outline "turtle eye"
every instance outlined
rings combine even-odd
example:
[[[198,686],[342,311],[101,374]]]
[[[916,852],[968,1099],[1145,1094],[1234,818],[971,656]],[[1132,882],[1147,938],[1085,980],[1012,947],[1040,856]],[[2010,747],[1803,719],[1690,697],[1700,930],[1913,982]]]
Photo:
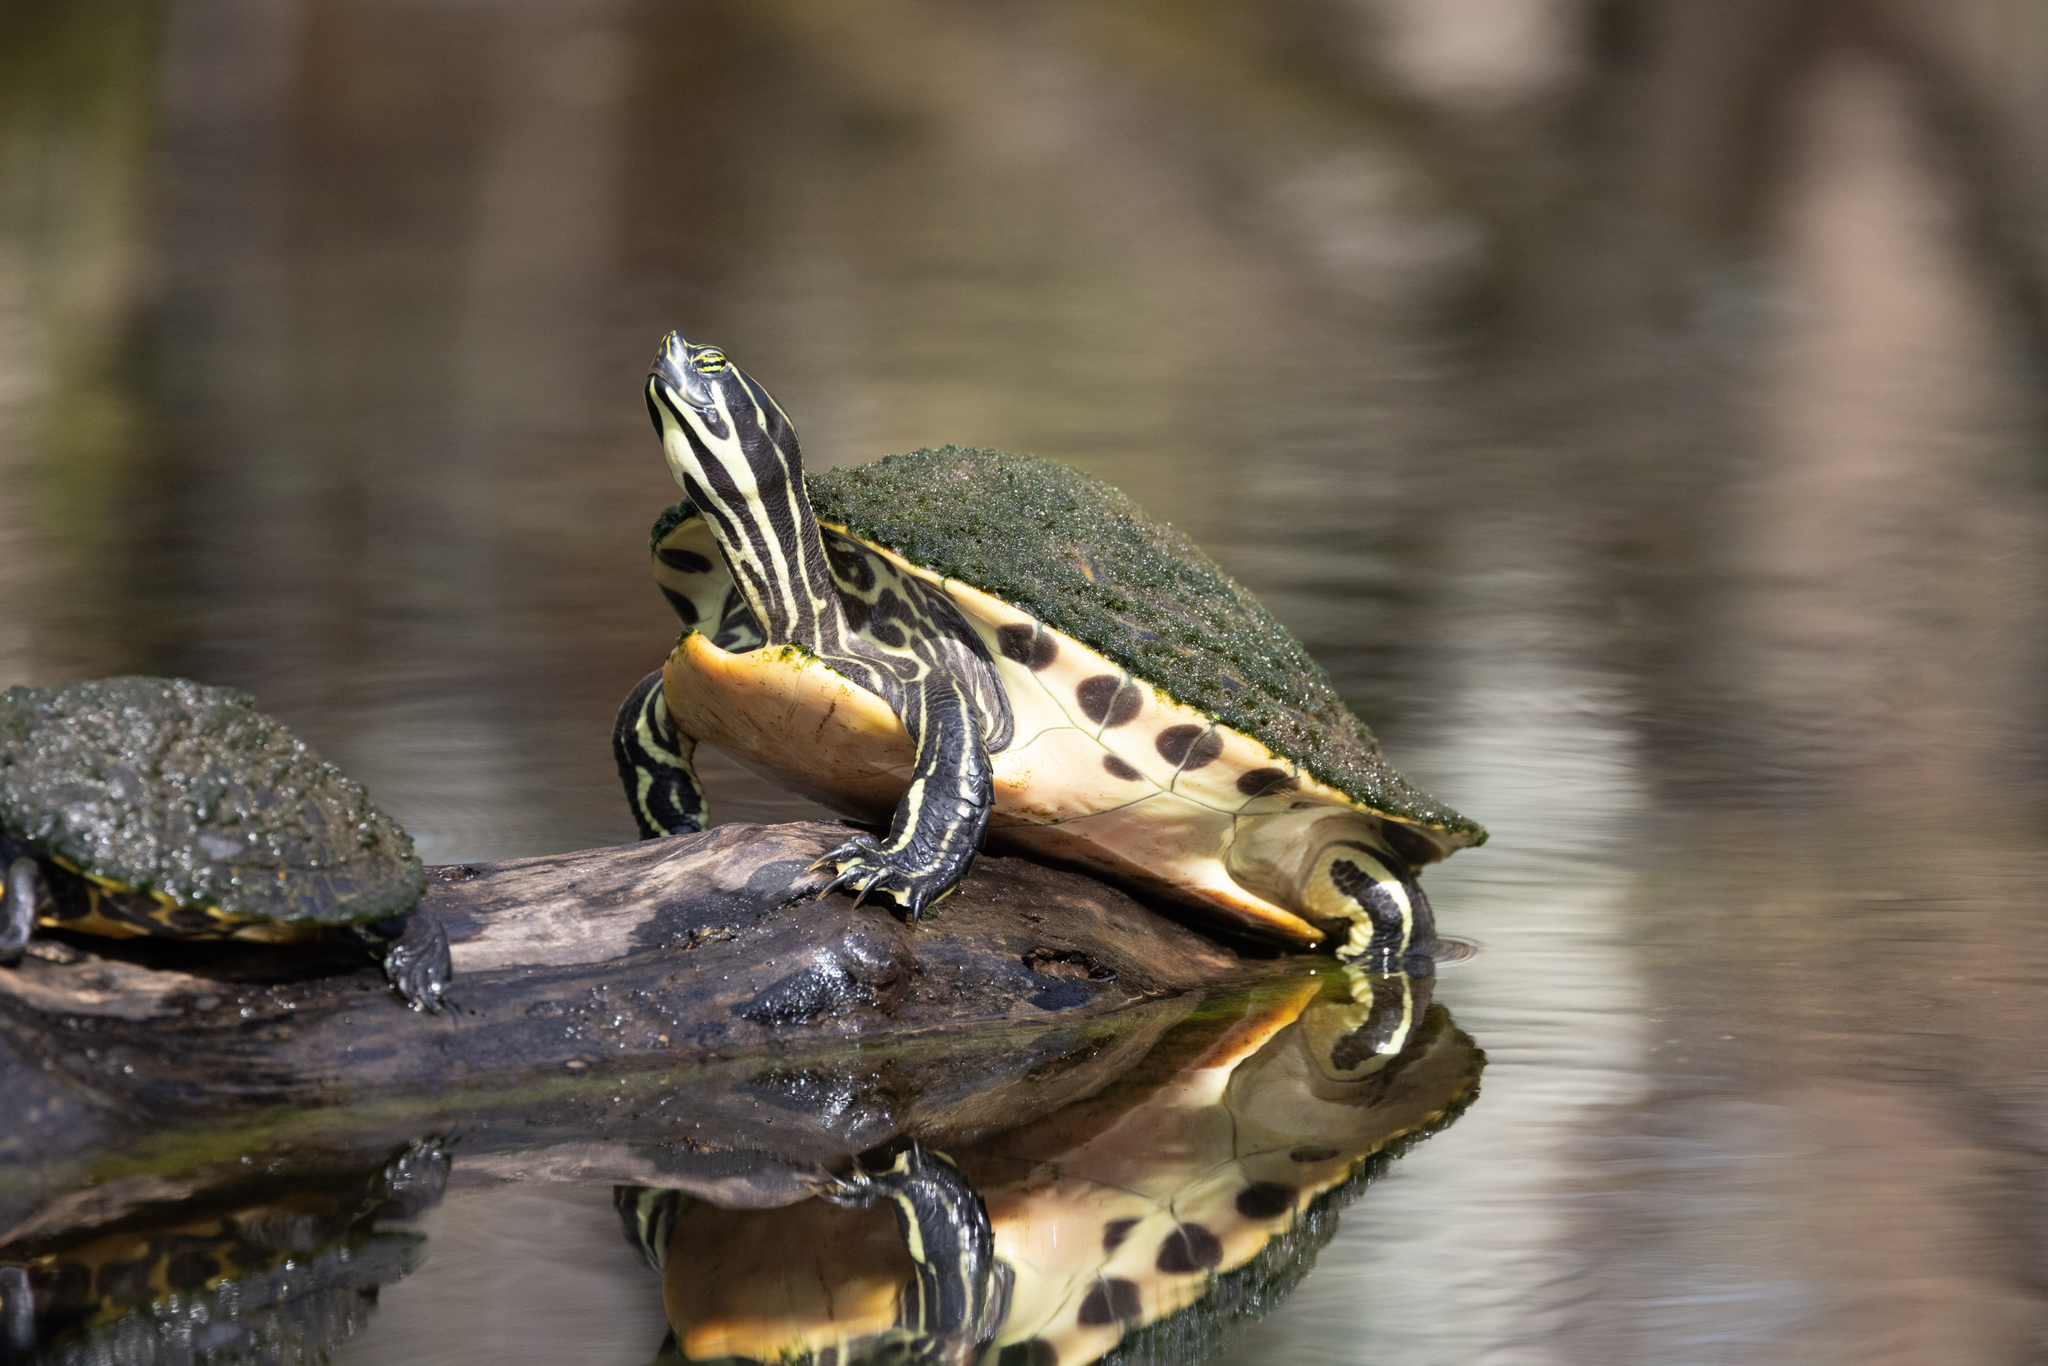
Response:
[[[699,373],[708,375],[721,373],[729,365],[723,351],[716,348],[708,348],[699,352],[693,359],[692,364]]]

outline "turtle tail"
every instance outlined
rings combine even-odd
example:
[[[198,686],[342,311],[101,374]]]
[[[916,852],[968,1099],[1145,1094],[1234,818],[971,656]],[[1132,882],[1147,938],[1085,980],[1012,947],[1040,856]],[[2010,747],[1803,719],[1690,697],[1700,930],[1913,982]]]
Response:
[[[665,702],[662,671],[657,669],[639,682],[629,694],[618,713],[613,734],[613,747],[620,778],[643,840],[703,830],[708,804],[690,761],[697,741],[676,728]]]

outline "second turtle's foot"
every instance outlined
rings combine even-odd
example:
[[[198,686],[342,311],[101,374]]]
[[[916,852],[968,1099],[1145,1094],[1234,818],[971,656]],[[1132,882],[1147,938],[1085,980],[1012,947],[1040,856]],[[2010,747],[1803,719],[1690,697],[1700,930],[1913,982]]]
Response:
[[[888,896],[903,910],[907,919],[914,923],[924,910],[953,892],[965,870],[943,867],[906,870],[898,866],[902,856],[883,848],[872,835],[862,832],[814,863],[810,871],[830,873],[832,878],[817,894],[820,898],[842,890],[853,892],[857,904],[878,893]]]
[[[383,967],[390,982],[412,1010],[439,1014],[446,988],[452,980],[452,959],[448,939],[440,918],[427,910],[415,910],[405,920],[401,934],[382,948]]]
[[[34,930],[40,903],[44,898],[44,886],[40,871],[34,859],[25,856],[14,859],[0,875],[0,966],[13,966],[19,962]]]

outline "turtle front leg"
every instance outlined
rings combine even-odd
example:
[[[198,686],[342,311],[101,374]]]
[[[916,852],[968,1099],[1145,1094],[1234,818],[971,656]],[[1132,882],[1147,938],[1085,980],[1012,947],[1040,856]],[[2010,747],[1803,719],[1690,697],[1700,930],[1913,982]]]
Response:
[[[1370,972],[1427,975],[1433,972],[1434,921],[1432,911],[1412,872],[1378,837],[1378,825],[1368,817],[1338,810],[1255,817],[1240,823],[1225,854],[1225,866],[1240,885],[1298,913],[1331,932],[1337,958]]]
[[[0,879],[0,966],[12,966],[18,963],[33,933],[39,913],[49,896],[40,868],[35,859],[21,855],[8,862]]]
[[[986,826],[993,803],[993,773],[973,704],[956,681],[942,675],[924,680],[914,713],[906,709],[903,720],[917,742],[911,787],[896,808],[887,844],[864,831],[820,859],[812,869],[834,874],[819,896],[844,888],[855,891],[861,900],[874,891],[888,894],[914,923],[923,909],[950,894],[967,871]]]
[[[891,1201],[900,1237],[915,1269],[899,1305],[898,1325],[923,1339],[929,1360],[945,1364],[974,1362],[981,1347],[994,1337],[1007,1319],[1015,1273],[995,1255],[992,1224],[985,1204],[951,1159],[912,1140],[885,1169],[871,1170],[857,1162],[848,1176],[821,1180],[816,1189],[821,1198],[846,1208],[867,1208],[882,1198]]]
[[[697,832],[704,828],[707,808],[704,792],[691,763],[696,741],[676,727],[666,704],[662,670],[657,669],[641,680],[628,695],[617,716],[613,734],[613,747],[619,775],[642,839]]]
[[[402,918],[395,917],[365,925],[358,933],[371,953],[380,959],[388,980],[412,1010],[438,1015],[447,987],[452,980],[452,957],[444,925],[437,914],[417,908]]]

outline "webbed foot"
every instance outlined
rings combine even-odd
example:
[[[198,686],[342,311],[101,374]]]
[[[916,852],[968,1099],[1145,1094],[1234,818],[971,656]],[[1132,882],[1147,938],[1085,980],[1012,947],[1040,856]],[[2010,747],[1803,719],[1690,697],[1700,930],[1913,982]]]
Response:
[[[388,979],[412,1010],[439,1014],[445,990],[452,979],[452,959],[445,929],[438,915],[417,909],[405,918],[402,933],[382,949],[382,963]]]
[[[854,892],[856,906],[877,892],[888,897],[902,909],[907,920],[915,924],[924,910],[953,892],[971,860],[972,851],[954,867],[950,862],[909,868],[900,866],[908,861],[902,853],[886,849],[871,835],[863,831],[818,860],[809,871],[831,873],[831,880],[816,894],[820,898],[842,890]]]
[[[33,932],[40,904],[47,896],[39,867],[34,859],[24,856],[13,860],[4,870],[4,881],[0,881],[0,966],[14,966],[20,959]]]

